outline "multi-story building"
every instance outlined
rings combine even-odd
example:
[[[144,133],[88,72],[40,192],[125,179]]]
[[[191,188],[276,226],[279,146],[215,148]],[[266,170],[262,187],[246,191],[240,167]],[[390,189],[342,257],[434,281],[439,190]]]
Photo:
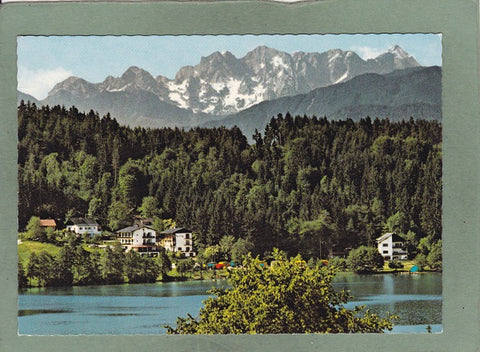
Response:
[[[387,233],[376,239],[378,246],[378,250],[381,255],[387,260],[391,260],[396,259],[403,260],[408,259],[408,253],[404,248],[405,244],[405,240],[401,237],[395,233]]]
[[[133,225],[117,231],[116,233],[117,239],[125,250],[128,251],[132,250],[138,252],[139,254],[153,256],[158,256],[159,252],[158,248],[156,244],[156,231],[152,228],[145,226]]]
[[[186,257],[192,257],[196,256],[196,252],[194,251],[193,244],[192,232],[190,230],[183,228],[173,228],[164,231],[160,233],[161,237],[160,241],[160,245],[164,247],[165,249],[175,253],[179,253]]]

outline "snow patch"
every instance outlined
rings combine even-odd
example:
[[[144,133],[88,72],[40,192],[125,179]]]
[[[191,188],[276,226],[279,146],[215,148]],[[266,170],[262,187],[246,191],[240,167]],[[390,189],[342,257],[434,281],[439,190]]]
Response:
[[[203,85],[202,86],[199,93],[199,98],[203,98],[208,92],[208,86],[204,85]]]
[[[277,55],[272,58],[271,63],[274,67],[282,67],[286,69],[288,69],[288,66],[284,63],[282,58],[281,57]]]
[[[262,85],[257,86],[253,88],[253,94],[243,94],[239,93],[242,82],[243,81],[231,78],[227,83],[227,87],[229,91],[228,95],[224,98],[223,102],[224,110],[232,110],[227,107],[233,107],[236,111],[238,108],[238,104],[241,100],[243,103],[241,110],[245,109],[264,100],[263,96],[267,88]]]
[[[236,106],[237,101],[241,96],[238,91],[240,87],[241,83],[241,81],[236,79],[231,78],[227,83],[227,86],[229,90],[229,94],[225,97],[224,102],[225,106]]]
[[[176,92],[172,92],[170,93],[169,94],[169,99],[177,104],[177,106],[184,109],[188,109],[189,107],[186,100],[180,93]]]
[[[261,97],[263,97],[263,96],[267,89],[266,88],[264,85],[254,87],[253,92],[254,90],[254,95],[258,97],[257,100],[262,100]]]
[[[307,113],[312,106],[314,102],[314,98],[312,98],[310,103],[306,110]]]
[[[217,93],[221,93],[219,92],[226,87],[225,83],[217,82],[215,83],[211,83],[210,85]]]
[[[172,92],[174,92],[185,93],[187,88],[187,80],[184,80],[182,83],[178,84],[177,84],[173,81],[169,81],[168,84],[168,89]]]
[[[397,58],[402,59],[410,57],[400,46],[396,45],[394,46],[388,50],[391,54],[392,54]]]
[[[335,56],[332,56],[329,60],[329,66],[334,61],[340,56],[340,52],[339,54],[338,52],[333,55]]]
[[[214,111],[215,107],[215,105],[209,105],[207,108],[203,109],[203,112],[206,113],[212,113]]]
[[[348,73],[348,69],[341,77],[334,82],[334,84],[340,83],[342,81],[347,78],[349,71]]]
[[[126,90],[126,88],[127,88],[133,83],[129,83],[120,88],[116,89],[112,89],[108,87],[106,90],[109,92],[121,92]]]

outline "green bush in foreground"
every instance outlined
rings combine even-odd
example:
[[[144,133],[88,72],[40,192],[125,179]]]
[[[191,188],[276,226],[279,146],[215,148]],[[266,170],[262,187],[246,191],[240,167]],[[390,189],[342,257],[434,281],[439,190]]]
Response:
[[[330,268],[317,266],[310,268],[304,264],[300,256],[288,259],[280,251],[274,250],[274,261],[270,267],[260,267],[260,260],[247,255],[241,269],[231,270],[229,277],[232,289],[213,289],[209,292],[216,296],[206,299],[197,319],[190,315],[186,318],[178,318],[176,328],[166,326],[169,334],[268,334],[291,333],[350,333],[359,332],[368,333],[381,332],[386,329],[391,330],[394,316],[390,315],[383,319],[361,307],[347,309],[343,306],[350,297],[346,291],[336,292],[332,286],[334,271]]]

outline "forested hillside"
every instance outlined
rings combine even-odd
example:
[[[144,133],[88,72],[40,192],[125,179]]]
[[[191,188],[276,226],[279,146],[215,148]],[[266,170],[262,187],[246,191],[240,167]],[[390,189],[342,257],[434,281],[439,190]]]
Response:
[[[252,146],[238,128],[196,128],[191,130],[130,128],[121,126],[109,115],[102,117],[93,112],[85,114],[74,108],[66,109],[58,106],[41,108],[22,102],[18,109],[19,137],[19,228],[23,229],[31,216],[50,217],[61,220],[76,215],[96,217],[105,229],[115,230],[130,223],[134,214],[154,215],[164,219],[174,219],[177,225],[190,228],[195,232],[197,249],[219,243],[223,237],[230,236],[253,249],[254,254],[263,254],[276,246],[292,255],[300,252],[305,258],[325,256],[329,253],[372,243],[385,230],[395,230],[416,246],[421,238],[428,236],[436,240],[441,237],[441,174],[442,170],[441,127],[440,122],[408,119],[402,122],[366,118],[359,121],[330,121],[326,118],[279,116],[271,120],[263,134],[255,133]]]

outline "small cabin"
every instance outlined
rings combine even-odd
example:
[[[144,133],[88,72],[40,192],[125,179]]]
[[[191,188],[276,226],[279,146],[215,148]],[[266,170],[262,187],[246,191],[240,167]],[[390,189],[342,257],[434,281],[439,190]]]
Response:
[[[54,230],[56,229],[56,223],[54,219],[40,219],[40,227],[44,229],[51,228]]]

